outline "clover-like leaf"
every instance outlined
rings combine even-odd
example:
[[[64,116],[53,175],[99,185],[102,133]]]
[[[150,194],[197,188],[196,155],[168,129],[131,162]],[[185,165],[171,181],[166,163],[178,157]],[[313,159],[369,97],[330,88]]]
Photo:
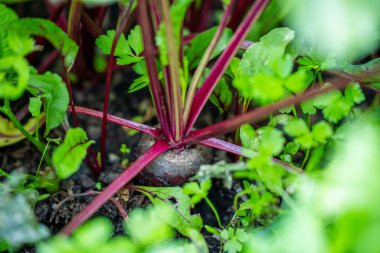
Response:
[[[240,137],[243,147],[251,149],[253,149],[257,148],[257,145],[256,140],[257,134],[253,127],[249,124],[245,124],[240,127]]]
[[[300,119],[295,119],[288,122],[287,123],[284,128],[285,132],[294,137],[303,135],[310,131],[304,120]]]
[[[242,229],[235,229],[231,227],[227,228],[229,229],[224,229],[220,234],[222,238],[226,241],[223,248],[226,252],[231,253],[241,252],[243,245],[249,238],[248,234]]]
[[[283,149],[285,143],[285,139],[283,136],[281,131],[277,129],[270,127],[265,127],[261,129],[263,130],[263,132],[260,137],[259,152],[263,152],[272,155],[278,155]]]
[[[354,104],[358,104],[364,101],[365,99],[365,97],[359,84],[357,83],[351,83],[346,87],[345,92],[345,98],[349,101],[350,101]]]
[[[200,202],[203,199],[207,197],[208,193],[211,188],[211,180],[209,179],[205,180],[200,182],[202,183],[198,184],[197,182],[190,182],[184,185],[183,188],[183,192],[191,197],[192,204],[196,204]]]

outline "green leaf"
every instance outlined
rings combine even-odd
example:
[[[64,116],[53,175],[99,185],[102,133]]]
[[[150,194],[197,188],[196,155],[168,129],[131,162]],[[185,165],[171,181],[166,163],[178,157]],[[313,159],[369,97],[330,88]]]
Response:
[[[177,39],[179,39],[182,28],[183,22],[188,8],[193,1],[194,0],[174,0],[170,7],[170,15],[172,20],[174,35]]]
[[[10,99],[15,100],[21,97],[27,87],[30,73],[29,69],[29,65],[27,61],[23,57],[19,56],[8,56],[0,59],[0,83],[1,81],[0,90],[0,98],[8,97]]]
[[[10,137],[4,137],[0,138],[0,147],[8,146],[18,142],[24,139],[25,137],[15,126],[12,122],[6,119],[7,118],[0,117],[0,134],[5,135]],[[32,135],[36,125],[39,121],[35,118],[31,118],[22,126]]]
[[[333,129],[332,128],[328,123],[324,121],[321,121],[314,125],[313,125],[311,133],[313,137],[314,140],[319,142],[320,143],[326,143],[326,140],[330,137],[331,137],[333,133]]]
[[[8,36],[7,38],[9,46],[13,53],[17,55],[24,56],[34,51],[36,48],[33,38],[32,38],[27,34],[21,34],[13,32],[8,32]]]
[[[316,114],[317,111],[313,104],[313,101],[312,100],[308,100],[306,101],[301,103],[301,108],[303,113],[312,115]]]
[[[171,21],[173,26],[174,40],[178,49],[179,45],[180,36],[182,28],[183,20],[184,20],[187,9],[192,2],[192,0],[175,0],[171,5],[170,9],[170,13]],[[163,66],[168,66],[168,51],[166,39],[166,34],[165,27],[163,23],[161,23],[155,37],[156,44],[159,49],[159,53],[161,62]]]
[[[281,194],[283,190],[282,176],[284,172],[284,170],[280,167],[275,165],[273,166],[268,166],[256,168],[256,170],[260,178],[270,190],[274,193]]]
[[[135,208],[131,213],[125,227],[133,242],[138,245],[147,246],[158,244],[174,237],[176,233],[167,221],[175,217],[175,211],[169,207],[165,206],[160,206],[158,207],[150,205],[147,209]]]
[[[186,56],[189,61],[189,69],[193,69],[197,67],[204,53],[211,42],[213,37],[217,30],[217,27],[214,27],[196,35],[191,41],[189,47],[185,52]],[[226,47],[232,36],[232,30],[227,28],[223,32],[210,58],[210,60],[214,58],[220,54]]]
[[[225,74],[232,78],[235,78],[238,74],[239,69],[240,59],[236,57],[233,57],[227,69]]]
[[[346,101],[342,96],[341,98],[334,101],[327,105],[323,110],[323,114],[325,118],[329,121],[333,123],[336,123],[348,115],[353,105],[349,102],[351,101]]]
[[[326,143],[327,139],[332,135],[333,131],[332,127],[325,121],[321,121],[316,124],[312,126],[312,131],[310,131],[304,120],[300,119],[294,119],[288,122],[287,122],[284,128],[285,132],[286,132],[293,137],[295,137],[295,143],[292,144],[294,145],[298,144],[298,147],[294,146],[292,147],[295,149],[293,152],[287,151],[288,145],[285,149],[285,153],[290,153],[294,155],[298,150],[299,144],[303,150],[304,149],[310,149],[318,144],[322,144]],[[291,146],[288,147],[291,148]]]
[[[314,98],[312,101],[313,106],[319,109],[323,109],[323,114],[326,119],[330,122],[335,123],[339,122],[339,121],[349,114],[355,104],[361,103],[365,98],[364,94],[363,94],[359,85],[355,83],[351,83],[346,87],[344,97],[339,90],[334,90],[324,95]]]
[[[249,238],[248,234],[242,229],[235,229],[231,227],[227,228],[229,229],[224,229],[220,234],[222,239],[226,240],[226,244],[225,242],[223,249],[229,253],[232,253],[241,252],[241,251],[243,247],[243,243],[247,242]]]
[[[262,73],[265,68],[270,64],[274,62],[273,59],[277,60],[283,57],[286,48],[290,42],[294,39],[295,35],[294,31],[288,28],[278,28],[274,29],[267,34],[261,38],[259,42],[254,44],[250,47],[247,50],[244,54],[240,64],[240,71],[245,75],[251,76],[254,74]]]
[[[319,96],[313,99],[312,102],[315,107],[319,109],[322,109],[329,105],[333,103],[337,100],[343,97],[340,91],[338,90],[332,90],[326,94]]]
[[[147,71],[146,64],[145,60],[142,60],[142,61],[135,64],[132,68],[136,73],[140,75],[140,76],[134,79],[131,85],[128,90],[128,93],[132,93],[137,91],[149,85],[150,79],[149,81],[149,76]]]
[[[286,123],[285,127],[284,128],[285,132],[294,137],[300,136],[305,134],[309,132],[309,129],[304,120],[300,119],[295,119]]]
[[[8,25],[13,21],[17,19],[18,17],[15,11],[10,8],[9,8],[5,5],[0,3],[0,27],[4,27]]]
[[[305,90],[311,82],[312,78],[309,72],[304,70],[300,70],[292,74],[295,56],[285,52],[289,44],[294,39],[295,35],[294,31],[288,28],[278,28],[273,30],[261,38],[260,41],[249,47],[243,55],[235,75],[233,84],[241,96],[247,99],[252,99],[260,104],[265,104],[275,102],[289,94],[289,91],[295,93],[299,93]]]
[[[350,83],[345,89],[345,98],[353,104],[358,104],[364,101],[365,99],[365,97],[359,84],[357,83]]]
[[[0,220],[1,224],[0,233],[0,238],[5,239],[10,245],[14,247],[18,247],[26,243],[34,243],[39,241],[45,238],[49,235],[49,230],[45,226],[38,224],[31,208],[23,194],[17,194],[16,196],[12,196],[0,194],[2,200],[0,203]]]
[[[28,109],[32,116],[36,118],[40,118],[42,102],[40,97],[32,97],[30,98],[29,99],[29,104]]]
[[[300,57],[297,61],[300,66],[301,66],[300,69],[315,70],[319,70],[320,65],[319,64],[314,62],[311,58],[307,57]]]
[[[224,78],[221,78],[210,97],[210,101],[216,106],[217,106],[220,112],[222,113],[227,112],[231,104],[233,96],[232,92],[229,87],[229,86]]]
[[[31,207],[31,203],[27,200],[31,195],[32,199],[32,205],[38,197],[38,192],[32,189],[25,189],[23,188],[26,181],[26,175],[18,172],[13,172],[8,178],[5,183],[1,185],[0,190],[0,243],[4,244],[0,246],[10,246],[14,249],[18,248],[24,244],[30,244],[35,243],[49,236],[49,229],[43,225],[38,223]]]
[[[312,148],[316,144],[313,138],[313,135],[309,132],[306,133],[295,138],[295,141],[300,144],[301,148],[305,150]]]
[[[232,238],[226,242],[223,247],[224,250],[229,253],[234,253],[241,252],[243,246],[242,243],[239,242],[237,238]]]
[[[106,243],[110,238],[113,232],[113,228],[112,224],[108,219],[104,218],[97,218],[86,223],[79,228],[74,233],[72,238],[79,247],[88,248],[90,244],[88,242],[92,242],[94,248],[99,245]]]
[[[49,20],[38,18],[24,18],[13,21],[10,25],[8,30],[9,34],[14,33],[18,34],[20,39],[27,35],[32,35],[45,37],[64,57],[65,64],[68,70],[70,70],[74,63],[79,48],[73,40],[63,31],[55,24]],[[13,38],[17,38],[16,34]]]
[[[127,252],[135,252],[138,246],[133,244],[130,239],[125,236],[119,236],[115,238],[111,237],[114,232],[112,224],[109,220],[103,217],[98,217],[91,220],[81,226],[69,237],[67,236],[57,235],[44,242],[40,243],[37,248],[37,253],[48,253],[52,252],[61,253],[69,253],[80,252],[87,253],[94,252],[105,253],[112,252],[116,253]]]
[[[65,84],[59,75],[47,72],[42,75],[35,74],[30,77],[29,82],[30,86],[39,90],[41,92],[37,92],[32,90],[29,90],[35,95],[42,93],[40,96],[43,98],[44,107],[46,114],[46,123],[45,136],[47,136],[50,131],[60,125],[65,117],[69,102],[69,95]]]
[[[260,137],[259,152],[263,152],[272,155],[276,156],[277,155],[281,152],[283,148],[285,143],[285,139],[283,136],[281,131],[277,129],[270,127],[265,127],[261,129],[263,130],[263,132]]]
[[[79,168],[83,160],[86,155],[88,147],[95,142],[93,141],[87,141],[87,136],[83,129],[79,128],[70,128],[67,132],[63,143],[54,151],[52,159],[54,165],[57,171],[57,175],[62,179],[66,179],[76,172]]]
[[[142,76],[141,76],[134,79],[132,84],[131,85],[128,90],[128,93],[132,93],[142,89],[149,85],[149,80],[148,76],[144,76],[146,75]]]
[[[105,34],[101,35],[97,38],[95,42],[96,44],[101,50],[104,54],[110,54],[111,52],[112,45],[115,35],[115,30],[108,30]],[[119,55],[128,53],[129,49],[129,47],[127,43],[127,41],[123,33],[121,33],[120,37],[115,50],[115,56],[119,56]]]
[[[286,93],[285,89],[284,89],[282,80],[270,75],[261,74],[257,74],[253,77],[252,82],[252,87],[245,86],[250,83],[241,84],[246,88],[239,90],[244,92],[242,92],[242,96],[249,99],[253,98],[257,100],[262,104],[270,103],[278,100],[282,98]],[[247,92],[249,94],[247,97]]]
[[[9,41],[8,38],[9,36],[8,29],[11,23],[17,20],[18,17],[14,11],[4,5],[0,4],[0,73],[0,98],[8,97],[13,100],[18,99],[24,92],[27,86],[27,82],[29,77],[29,65],[27,61],[22,56],[24,55],[17,55],[11,50],[15,48],[17,49],[22,48],[23,43],[19,44],[15,41]],[[28,43],[25,39],[23,42]]]
[[[291,75],[285,82],[285,87],[290,91],[297,94],[302,92],[307,88],[310,83],[310,73],[312,72],[308,72],[300,70]]]
[[[130,32],[127,40],[123,33],[121,34],[118,42],[117,43],[114,55],[117,56],[117,65],[128,65],[132,63],[137,63],[141,61],[144,57],[139,56],[143,51],[143,45],[141,29],[139,25],[136,25]],[[102,35],[97,38],[96,41],[97,46],[101,49],[104,54],[110,54],[112,46],[113,41],[116,33],[115,30],[108,30],[106,35]]]
[[[219,232],[216,228],[206,225],[204,227],[207,232],[215,235],[219,235]]]
[[[201,182],[200,185],[196,182],[190,182],[184,185],[183,188],[182,187],[184,193],[190,196],[191,196],[191,200],[192,204],[196,204],[207,197],[208,193],[211,188],[211,180],[209,179]]]
[[[0,58],[7,56],[9,56],[11,53],[7,39],[8,31],[7,33],[7,28],[11,22],[17,19],[18,18],[16,13],[11,9],[2,4],[0,4],[0,31],[1,29],[0,38]]]
[[[288,154],[294,155],[298,152],[300,145],[298,143],[294,142],[288,142],[284,149],[284,152]]]
[[[192,205],[190,197],[183,192],[182,188],[178,187],[146,187],[140,186],[138,187],[144,190],[140,191],[149,197],[149,198],[155,206],[163,206],[166,208],[170,208],[170,210],[174,210],[173,214],[169,217],[165,215],[162,218],[169,224],[175,228],[183,235],[187,236],[189,232],[187,228],[192,228],[200,231],[203,226],[202,218],[198,215],[192,215],[190,211]]]
[[[144,49],[143,45],[143,41],[141,27],[138,25],[136,25],[130,32],[130,33],[128,37],[128,44],[133,51],[136,56],[140,55],[143,51]]]
[[[257,134],[253,127],[249,124],[244,124],[246,125],[242,125],[240,129],[240,137],[243,147],[251,149],[255,149],[257,146],[256,140]]]

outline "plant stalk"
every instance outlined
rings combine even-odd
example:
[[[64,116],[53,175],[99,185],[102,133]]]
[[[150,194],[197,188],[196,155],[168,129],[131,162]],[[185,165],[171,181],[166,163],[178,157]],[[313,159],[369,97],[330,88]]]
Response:
[[[68,21],[68,23],[67,32],[71,39],[72,38],[77,44],[79,41],[79,33],[81,17],[81,12],[82,8],[81,3],[79,0],[72,0],[70,6]]]
[[[222,34],[228,22],[228,20],[236,3],[236,0],[232,0],[228,6],[221,20],[216,32],[213,37],[211,42],[203,56],[195,72],[190,85],[188,91],[186,99],[186,104],[184,108],[184,124],[186,125],[190,112],[191,106],[193,102],[194,96],[198,86],[198,84],[202,76],[212,54],[216,46],[219,41]]]
[[[201,88],[199,89],[194,98],[194,102],[192,104],[185,130],[185,137],[189,134],[195,122],[215,87],[219,81],[238,49],[240,45],[243,41],[249,30],[251,26],[259,17],[269,2],[269,0],[257,0],[248,12],[247,16],[245,18],[238,28],[234,35],[229,44],[222,54],[218,59],[211,71],[209,75],[204,82]]]
[[[146,133],[157,138],[159,138],[161,133],[158,129],[139,123],[127,120],[110,114],[107,114],[107,121],[110,122],[136,130],[141,132]],[[94,110],[87,108],[76,106],[75,105],[76,112],[82,114],[83,114],[91,116],[101,119],[103,118],[103,112]],[[69,109],[70,113],[73,110]]]
[[[235,155],[242,156],[246,158],[251,158],[258,154],[254,151],[250,149],[245,148],[235,144],[231,143],[215,138],[210,138],[199,142],[199,144],[207,146],[213,148],[225,151]],[[305,172],[301,169],[291,164],[285,162],[281,160],[274,158],[272,158],[272,162],[280,166],[286,170],[291,173],[302,173]]]
[[[102,30],[94,21],[85,11],[82,11],[81,16],[81,21],[84,26],[89,33],[95,38],[97,38],[104,33]]]
[[[165,28],[166,39],[168,50],[169,71],[170,75],[170,94],[172,109],[172,117],[175,117],[172,120],[172,133],[174,138],[177,143],[182,139],[183,125],[183,116],[181,96],[181,90],[179,72],[180,65],[179,64],[179,58],[178,49],[175,41],[175,37],[173,29],[173,25],[171,20],[168,1],[166,0],[159,0],[158,5],[162,15]]]
[[[214,214],[218,224],[220,228],[223,228],[219,215],[215,207],[212,203],[208,197],[205,197],[205,200],[208,205]]]
[[[153,99],[154,104],[156,111],[158,120],[161,128],[166,137],[170,140],[172,140],[171,132],[169,126],[169,119],[167,109],[165,105],[161,84],[158,77],[158,73],[155,60],[155,49],[152,37],[152,28],[148,18],[149,14],[146,0],[139,0],[137,8],[137,17],[138,21],[141,26],[143,39],[144,43],[144,53],[150,82],[149,85]]]
[[[100,168],[103,168],[105,164],[106,142],[107,138],[107,118],[109,102],[109,96],[112,76],[112,72],[114,61],[114,55],[117,44],[123,30],[127,23],[130,12],[132,6],[134,1],[131,0],[127,8],[128,9],[123,9],[119,19],[119,24],[116,30],[116,33],[112,45],[107,67],[106,76],[106,82],[104,96],[103,116],[102,120],[101,141],[101,148],[100,153],[101,155]]]
[[[41,154],[44,154],[45,147],[43,143],[39,140],[34,137],[27,131],[26,130],[21,123],[16,117],[13,113],[11,109],[10,103],[8,98],[4,98],[4,106],[1,108],[0,106],[0,111],[4,113],[19,131],[37,148]],[[46,154],[44,157],[46,161],[49,165],[51,164],[51,160],[50,156]]]
[[[224,134],[233,131],[237,128],[246,123],[255,123],[259,121],[270,114],[278,112],[279,109],[290,106],[298,104],[306,100],[308,100],[317,96],[328,92],[334,89],[342,89],[349,83],[344,80],[339,80],[340,82],[328,87],[316,88],[302,94],[285,99],[279,102],[248,111],[247,113],[241,114],[235,117],[218,123],[213,125],[190,133],[188,137],[180,144],[187,145],[194,144],[212,137]]]
[[[72,111],[73,117],[75,127],[79,127],[79,123],[76,112],[73,97],[73,93],[70,80],[69,77],[69,73],[67,68],[65,64],[64,65],[64,60],[61,56],[61,60],[64,70],[64,80],[66,84],[68,91],[69,95],[69,99],[70,107],[67,109]],[[101,172],[101,168],[100,167],[97,159],[95,153],[91,147],[89,147],[89,153],[85,158],[88,165],[91,171],[94,174],[95,178],[99,176]]]

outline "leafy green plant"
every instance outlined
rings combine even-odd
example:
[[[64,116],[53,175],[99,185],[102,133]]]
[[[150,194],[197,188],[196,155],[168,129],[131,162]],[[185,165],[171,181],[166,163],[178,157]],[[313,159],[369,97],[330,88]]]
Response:
[[[191,200],[192,204],[196,204],[203,200],[205,200],[208,206],[210,207],[214,214],[220,228],[222,228],[223,227],[221,223],[219,215],[216,209],[208,197],[208,192],[211,188],[212,184],[210,179],[206,179],[208,180],[201,181],[200,185],[196,182],[191,182],[184,185],[183,188],[184,193],[190,196],[191,196]]]
[[[8,127],[0,126],[4,133],[0,137],[1,145],[13,144],[24,136],[36,146],[49,165],[51,160],[44,141],[52,130],[62,123],[67,111],[72,112],[75,128],[69,129],[63,143],[54,151],[52,162],[60,178],[65,179],[76,173],[89,148],[88,163],[97,177],[105,165],[108,121],[152,136],[156,142],[109,185],[77,216],[60,232],[69,234],[159,156],[170,150],[182,151],[196,145],[203,145],[228,152],[240,161],[233,164],[220,163],[203,166],[194,178],[198,182],[191,182],[182,187],[126,186],[146,195],[161,213],[168,212],[164,219],[165,226],[154,221],[149,223],[149,234],[145,234],[137,227],[145,220],[141,213],[130,219],[127,228],[130,237],[119,240],[121,247],[137,251],[150,251],[169,250],[161,242],[174,237],[167,225],[194,241],[189,248],[206,251],[200,234],[203,224],[201,217],[190,212],[193,205],[203,200],[210,206],[219,223],[219,228],[204,227],[223,243],[225,252],[238,252],[242,250],[249,230],[269,225],[282,210],[280,204],[285,203],[291,207],[293,202],[290,196],[305,173],[317,171],[321,164],[330,158],[331,145],[339,139],[341,129],[353,119],[378,103],[379,97],[375,95],[371,106],[368,95],[361,88],[378,92],[379,73],[379,59],[373,59],[366,63],[353,65],[354,61],[371,52],[366,50],[341,57],[346,45],[334,55],[308,40],[310,33],[320,34],[319,29],[304,29],[309,25],[314,28],[318,22],[304,20],[299,28],[275,27],[280,21],[293,22],[286,14],[295,6],[296,16],[307,14],[314,1],[298,4],[292,1],[258,0],[252,5],[244,1],[223,1],[223,11],[217,27],[193,29],[202,18],[188,18],[206,5],[206,1],[178,0],[174,1],[162,0],[118,1],[120,9],[116,29],[103,32],[101,26],[105,9],[100,9],[98,14],[89,15],[83,5],[104,4],[108,1],[84,1],[74,0],[69,3],[68,18],[62,16],[63,4],[51,18],[60,17],[67,26],[67,34],[51,21],[33,18],[18,18],[10,8],[0,5],[0,61],[0,96],[5,101],[0,111],[8,119],[0,121]],[[138,75],[127,89],[130,94],[148,86],[159,125],[153,127],[108,114],[112,75],[121,65],[128,66]],[[84,69],[83,58],[93,47],[84,43],[95,39],[98,47],[108,58],[105,74],[104,104],[102,112],[74,105],[69,73],[73,66]],[[58,237],[40,248],[43,252],[72,250],[93,251],[95,246],[105,251],[107,246],[117,252],[119,241],[108,236],[112,230],[106,222],[100,221],[69,238]],[[235,178],[239,190],[234,199],[234,215],[228,224],[222,224],[218,213],[208,197],[213,178],[221,178],[230,189]],[[53,61],[61,54],[64,75],[63,80],[56,74],[46,71],[46,65],[35,70],[28,62],[26,57],[39,48],[32,36],[41,36],[47,39],[59,53],[52,57]],[[89,147],[93,143],[79,127],[77,114],[84,114],[102,119],[99,161]],[[34,119],[23,125],[12,111],[11,102],[21,97],[26,90],[31,94],[28,108]],[[194,128],[208,100],[222,113],[222,121],[199,129]],[[371,19],[375,25],[360,33],[360,19],[349,20],[351,24],[355,20],[354,34],[369,35],[368,48],[373,49],[378,35],[370,34],[379,23],[370,9],[368,16],[361,16],[365,23]],[[352,2],[344,6],[334,2],[344,22],[353,5],[361,15],[370,6],[379,6],[371,0],[366,0],[363,8]],[[91,228],[99,226],[101,239],[90,246]],[[320,225],[311,212],[305,214],[305,221]],[[343,36],[348,45],[353,46],[357,42],[349,36]],[[247,35],[261,39],[256,42],[246,41]],[[43,138],[39,134],[39,128],[46,122]],[[320,6],[329,6],[326,0],[315,8],[320,13]],[[318,39],[334,40],[333,34]],[[334,32],[340,36],[350,29]],[[102,66],[93,69],[101,73]],[[224,135],[227,141],[216,138]],[[329,15],[334,8],[326,8]],[[278,13],[274,19],[270,20],[273,13]],[[153,217],[148,209],[147,217]],[[156,235],[154,229],[163,232]],[[127,36],[123,34],[131,27]],[[337,233],[345,229],[340,226]],[[158,244],[150,248],[149,243]],[[233,138],[227,133],[234,133]]]
[[[245,243],[249,238],[248,234],[242,229],[236,229],[236,230],[231,227],[221,232],[221,236],[226,242],[223,249],[227,252],[230,253],[234,253],[239,252],[241,251],[243,247],[243,243]]]
[[[58,235],[45,242],[40,243],[37,249],[38,253],[53,252],[63,253],[70,252],[120,252],[154,252],[168,252],[180,250],[182,252],[207,252],[207,248],[204,241],[191,242],[184,240],[175,240],[176,233],[172,226],[173,222],[167,221],[179,219],[172,215],[174,211],[166,206],[155,206],[157,207],[150,206],[145,209],[135,209],[130,213],[128,221],[125,225],[125,235],[112,238],[113,228],[111,222],[104,218],[98,218],[88,222],[76,230],[71,237]],[[165,213],[166,218],[164,220],[161,213]],[[191,233],[189,238],[193,239]],[[140,226],[144,222],[144,227]]]
[[[69,104],[69,95],[65,84],[60,76],[47,72],[43,74],[38,74],[36,70],[27,63],[26,56],[39,49],[36,45],[32,35],[43,36],[61,53],[64,60],[65,68],[70,69],[73,65],[79,47],[61,29],[52,22],[44,19],[32,18],[19,19],[13,10],[1,4],[0,9],[1,20],[0,27],[3,32],[0,38],[0,78],[1,82],[0,91],[0,97],[4,99],[4,105],[0,108],[0,112],[6,115],[18,130],[17,140],[20,140],[19,136],[23,136],[33,143],[41,153],[44,153],[45,159],[49,165],[51,161],[49,154],[45,154],[45,146],[39,135],[39,127],[42,120],[46,121],[45,138],[51,130],[57,127],[62,123]],[[22,125],[12,111],[10,101],[19,98],[27,89],[32,95],[29,108],[32,114],[36,119],[34,127],[35,133],[35,137]]]
[[[38,191],[35,190],[36,185],[27,184],[28,177],[26,174],[15,172],[9,175],[1,170],[1,176],[6,176],[7,180],[0,185],[0,250],[3,251],[9,250],[15,252],[23,245],[35,243],[49,236],[49,231],[47,227],[37,222],[32,209],[36,202],[45,198],[47,195],[39,195]]]
[[[143,187],[141,186],[136,189],[147,195],[154,205],[159,207],[163,206],[168,210],[172,210],[170,216],[164,216],[163,219],[169,224],[173,227],[177,229],[182,235],[188,236],[193,230],[200,231],[203,226],[203,223],[200,215],[192,215],[190,209],[193,205],[189,196],[179,187]]]
[[[378,251],[380,246],[377,237],[379,230],[380,217],[378,212],[377,189],[379,185],[380,177],[378,168],[379,160],[378,156],[380,135],[379,126],[379,108],[377,107],[374,111],[368,112],[353,124],[346,123],[347,125],[343,135],[343,139],[335,142],[334,148],[336,153],[319,178],[303,177],[299,178],[294,202],[287,203],[286,211],[274,225],[266,229],[269,233],[258,230],[254,232],[253,237],[244,252],[374,252]],[[298,240],[302,235],[303,241]]]

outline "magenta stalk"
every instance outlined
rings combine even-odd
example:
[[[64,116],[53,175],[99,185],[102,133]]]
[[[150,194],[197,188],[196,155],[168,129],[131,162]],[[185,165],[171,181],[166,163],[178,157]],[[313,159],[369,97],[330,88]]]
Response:
[[[195,95],[190,112],[187,124],[185,130],[185,136],[189,134],[195,122],[207,101],[213,90],[219,81],[229,64],[231,60],[234,56],[239,48],[240,45],[243,41],[251,26],[259,17],[269,2],[269,0],[258,0],[251,8],[248,13],[246,17],[240,25],[234,35],[229,44],[222,54],[218,59],[211,71],[209,75],[204,82],[202,86]]]
[[[230,132],[236,129],[242,125],[246,123],[254,123],[259,121],[270,114],[278,112],[279,109],[289,106],[293,105],[297,105],[302,102],[308,100],[317,96],[328,92],[336,88],[341,89],[345,87],[348,83],[348,81],[343,81],[335,84],[335,86],[329,86],[320,88],[316,88],[302,94],[285,99],[279,102],[258,108],[239,115],[233,118],[226,120],[205,128],[191,132],[188,137],[180,144],[187,145],[194,144],[206,139]]]
[[[160,130],[140,123],[135,122],[109,114],[107,114],[107,121],[110,122],[115,123],[119,125],[127,127],[131,129],[146,133],[153,136],[157,138],[160,136],[161,132]],[[98,111],[87,108],[76,106],[75,105],[76,112],[80,114],[83,114],[95,117],[101,119],[103,118],[103,112]],[[69,107],[69,111],[72,112],[72,111]]]

